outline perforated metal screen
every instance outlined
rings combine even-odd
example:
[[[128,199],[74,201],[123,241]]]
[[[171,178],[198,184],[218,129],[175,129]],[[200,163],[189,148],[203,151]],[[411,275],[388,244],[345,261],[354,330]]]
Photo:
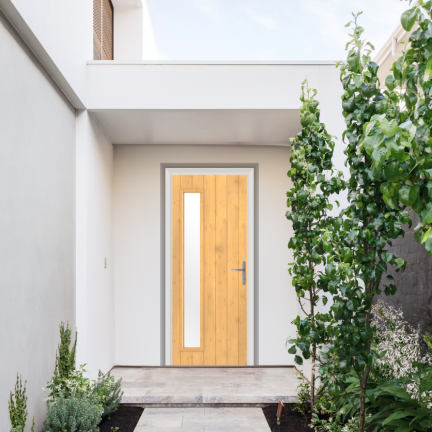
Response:
[[[93,60],[114,60],[113,45],[113,6],[111,0],[93,0]]]

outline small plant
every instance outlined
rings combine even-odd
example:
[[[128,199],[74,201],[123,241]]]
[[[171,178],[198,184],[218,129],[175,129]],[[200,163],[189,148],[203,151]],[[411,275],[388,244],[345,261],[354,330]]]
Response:
[[[51,389],[50,397],[54,399],[59,395],[61,391],[67,391],[68,386],[67,381],[71,379],[74,373],[76,373],[75,368],[75,360],[77,340],[77,332],[75,336],[75,341],[71,348],[70,346],[72,341],[72,330],[62,322],[60,325],[60,340],[61,340],[56,357],[56,364],[53,377],[46,387]]]
[[[44,432],[99,432],[98,425],[101,422],[103,409],[90,398],[78,398],[74,396],[67,397],[61,392],[54,402],[47,400],[47,406],[48,410],[47,414],[47,418],[44,422]]]
[[[341,418],[341,413],[339,413],[330,395],[326,392],[321,392],[321,395],[315,405],[315,411],[312,415],[310,427],[316,432],[342,432],[343,424]]]
[[[74,370],[70,373],[69,377],[63,380],[60,380],[54,375],[48,383],[46,387],[52,390],[49,396],[53,401],[61,392],[66,397],[73,395],[73,396],[78,397],[87,397],[92,391],[92,384],[89,378],[87,378],[83,375],[88,371],[83,368],[87,365],[81,365],[78,370]]]
[[[9,408],[9,412],[11,424],[12,427],[11,432],[23,432],[25,427],[28,414],[27,406],[27,402],[28,398],[26,394],[26,386],[27,382],[26,380],[23,387],[22,378],[17,374],[17,380],[15,386],[15,393],[10,392]],[[32,432],[33,432],[35,424],[34,417],[33,419]]]
[[[123,393],[121,390],[121,379],[116,381],[113,376],[111,376],[109,372],[106,376],[99,370],[98,379],[94,384],[92,389],[92,393],[95,399],[98,400],[102,407],[103,411],[102,416],[106,416],[110,414],[116,410],[120,404]]]
[[[310,397],[310,385],[303,377],[299,377],[299,383],[297,387],[297,392],[299,400],[295,405],[294,409],[302,415],[305,416],[311,412]]]

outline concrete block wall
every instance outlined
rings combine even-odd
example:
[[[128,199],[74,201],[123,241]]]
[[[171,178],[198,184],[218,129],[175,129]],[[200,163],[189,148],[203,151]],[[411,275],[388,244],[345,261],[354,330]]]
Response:
[[[404,273],[397,273],[393,270],[389,272],[395,279],[395,284],[398,288],[397,293],[393,296],[386,296],[383,292],[376,300],[381,298],[388,303],[398,308],[402,308],[406,320],[411,324],[415,326],[420,325],[423,331],[432,333],[432,258],[422,245],[416,242],[414,236],[414,230],[418,223],[418,217],[412,210],[410,213],[413,223],[411,229],[404,225],[405,237],[401,237],[394,241],[392,246],[389,250],[397,256],[407,261],[407,266]]]

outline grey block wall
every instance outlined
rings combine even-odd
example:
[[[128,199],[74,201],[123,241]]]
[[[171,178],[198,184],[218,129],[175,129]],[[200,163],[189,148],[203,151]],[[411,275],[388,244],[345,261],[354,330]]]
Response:
[[[8,407],[9,392],[14,389],[17,372],[27,381],[28,407],[29,415],[26,432],[30,431],[31,419],[35,415],[37,432],[41,432],[46,410],[43,398],[48,394],[43,389],[53,373],[57,346],[59,342],[59,323],[68,321],[75,328],[75,166],[76,118],[74,109],[0,12],[0,360],[0,431],[10,431]]]
[[[432,258],[425,249],[424,246],[416,242],[414,236],[414,229],[418,223],[418,217],[412,210],[410,213],[413,224],[411,228],[404,226],[405,234],[405,238],[399,238],[393,242],[393,246],[389,250],[397,256],[407,260],[407,266],[404,273],[389,272],[395,277],[395,284],[398,288],[397,293],[393,296],[387,296],[383,293],[376,299],[381,298],[390,304],[403,310],[405,319],[411,324],[417,326],[419,323],[424,332],[432,333]]]

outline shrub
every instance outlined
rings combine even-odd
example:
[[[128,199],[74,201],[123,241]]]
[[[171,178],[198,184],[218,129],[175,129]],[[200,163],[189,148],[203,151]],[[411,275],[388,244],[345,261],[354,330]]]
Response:
[[[307,381],[305,381],[303,377],[299,377],[300,382],[297,387],[297,392],[299,400],[295,405],[293,409],[303,415],[305,415],[311,412],[311,408],[310,401],[311,400],[310,385]]]
[[[375,327],[377,342],[378,341],[377,349],[381,354],[377,362],[381,375],[394,380],[400,380],[404,383],[404,387],[413,399],[421,400],[423,398],[426,404],[432,405],[432,392],[429,391],[432,378],[432,354],[428,348],[425,349],[423,340],[421,336],[420,328],[415,329],[404,320],[402,311],[395,308],[380,300],[372,307],[373,317],[372,325]]]
[[[62,393],[53,401],[47,400],[47,420],[44,421],[44,432],[99,432],[98,425],[101,422],[103,409],[92,398],[80,398],[73,396],[67,397]]]
[[[15,386],[15,393],[10,392],[9,409],[9,413],[12,427],[11,432],[23,432],[25,427],[28,414],[27,407],[27,402],[28,398],[26,394],[26,382],[22,386],[22,379],[17,375],[17,380]],[[33,416],[33,421],[31,431],[34,431],[35,422]]]
[[[102,416],[106,416],[115,411],[118,407],[121,401],[121,398],[123,394],[121,390],[121,379],[116,381],[109,373],[105,376],[99,369],[98,380],[94,382],[92,389],[92,393],[94,398],[98,400],[102,407],[103,411]]]
[[[51,389],[50,397],[54,400],[58,395],[62,393],[66,397],[73,395],[73,396],[78,397],[87,397],[91,394],[92,390],[92,385],[90,379],[86,378],[84,375],[87,371],[84,369],[85,365],[81,365],[79,369],[71,371],[68,377],[64,379],[58,379],[58,375],[54,375],[48,383],[46,387]]]
[[[54,399],[64,390],[67,394],[68,385],[66,381],[71,379],[73,374],[75,373],[75,360],[77,340],[77,332],[76,335],[74,344],[70,347],[72,339],[72,331],[67,323],[66,329],[63,321],[60,325],[60,338],[61,340],[56,357],[56,364],[53,377],[46,387],[51,389],[50,397]]]

